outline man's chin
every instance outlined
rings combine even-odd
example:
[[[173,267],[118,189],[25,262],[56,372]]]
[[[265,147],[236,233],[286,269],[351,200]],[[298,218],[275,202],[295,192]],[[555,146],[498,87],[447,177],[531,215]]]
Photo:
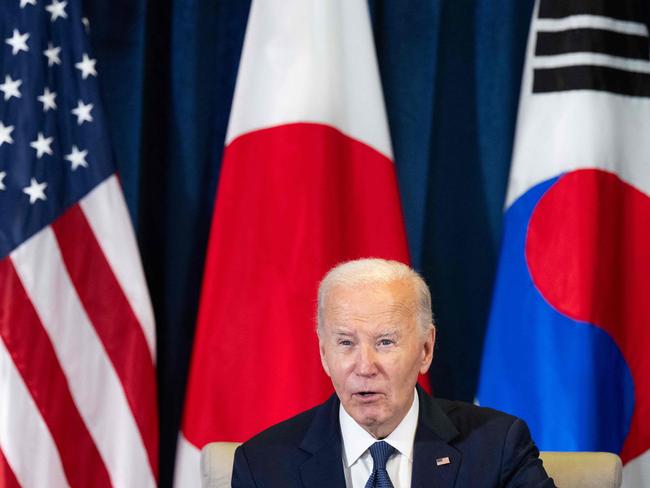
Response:
[[[360,426],[372,433],[373,430],[376,426],[381,425],[386,417],[385,411],[378,405],[370,403],[371,404],[357,404],[351,410],[350,415]]]
[[[386,416],[382,415],[375,415],[368,413],[364,416],[362,416],[355,419],[360,426],[372,436],[377,439],[382,439],[389,435],[391,430],[388,430],[386,424]]]

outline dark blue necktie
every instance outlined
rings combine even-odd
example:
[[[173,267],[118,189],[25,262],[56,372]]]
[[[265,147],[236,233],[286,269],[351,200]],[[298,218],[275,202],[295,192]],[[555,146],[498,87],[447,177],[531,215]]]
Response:
[[[393,488],[393,485],[388,475],[386,468],[386,463],[390,456],[395,452],[395,448],[384,441],[379,441],[371,445],[369,449],[373,460],[373,471],[364,488]]]

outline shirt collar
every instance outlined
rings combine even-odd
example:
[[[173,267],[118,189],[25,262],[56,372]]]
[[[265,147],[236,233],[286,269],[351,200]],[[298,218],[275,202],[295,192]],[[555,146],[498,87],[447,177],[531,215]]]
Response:
[[[354,464],[368,449],[377,439],[360,426],[346,411],[341,403],[339,410],[339,417],[345,453],[345,463],[348,468]],[[413,402],[409,410],[398,426],[383,440],[392,446],[412,462],[413,447],[419,412],[419,398],[415,390]]]

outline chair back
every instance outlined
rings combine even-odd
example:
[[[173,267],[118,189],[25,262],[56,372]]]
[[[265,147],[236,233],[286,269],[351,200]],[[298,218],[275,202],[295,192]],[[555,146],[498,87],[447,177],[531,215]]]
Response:
[[[620,488],[622,480],[622,463],[619,457],[615,454],[604,452],[562,452],[542,451],[540,455],[547,473],[553,478],[558,488]]]
[[[234,456],[235,450],[241,444],[234,442],[213,442],[204,446],[201,452],[201,484],[202,488],[230,488],[232,475]]]

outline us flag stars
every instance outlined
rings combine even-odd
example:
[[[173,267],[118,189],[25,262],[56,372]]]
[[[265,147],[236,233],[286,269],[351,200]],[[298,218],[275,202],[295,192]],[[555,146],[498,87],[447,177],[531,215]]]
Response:
[[[87,121],[88,122],[92,122],[93,118],[90,112],[93,108],[93,104],[84,104],[84,102],[79,99],[77,107],[72,110],[71,109],[71,113],[77,117],[77,121],[78,125],[80,125]]]
[[[63,1],[53,0],[52,3],[44,8],[51,14],[51,21],[54,22],[59,18],[67,18],[67,13],[65,12],[65,8],[67,5],[67,1]]]
[[[40,131],[37,136],[37,140],[30,142],[30,146],[35,149],[37,154],[37,158],[40,159],[44,154],[53,155],[53,151],[51,145],[54,139],[53,137],[45,137]]]
[[[82,77],[85,80],[89,75],[98,76],[95,68],[96,60],[89,58],[85,52],[82,57],[82,61],[75,64],[76,68],[81,71]]]
[[[5,126],[1,121],[0,124],[0,145],[1,147],[4,143],[8,143],[11,144],[14,142],[12,137],[11,134],[14,130],[14,126]]]
[[[28,52],[29,48],[27,44],[30,34],[28,33],[21,34],[17,29],[13,29],[13,35],[4,41],[12,47],[12,55],[17,55],[20,51]]]
[[[28,187],[23,188],[23,192],[29,196],[29,201],[32,205],[39,200],[46,200],[45,190],[48,185],[44,182],[39,183],[36,179],[32,177],[30,183]]]
[[[21,98],[21,93],[19,88],[22,84],[22,80],[18,79],[14,81],[11,76],[7,75],[6,74],[4,83],[0,84],[0,89],[4,94],[4,100],[6,101],[12,98],[12,97]]]
[[[88,165],[85,159],[88,153],[88,150],[79,150],[76,145],[73,145],[71,153],[65,155],[64,159],[69,160],[71,164],[71,168],[74,172],[79,166],[87,167]]]
[[[4,62],[0,64],[0,110],[3,118],[0,123],[0,209],[4,203],[1,199],[23,194],[30,205],[36,205],[47,201],[48,184],[58,186],[58,181],[67,174],[71,175],[87,169],[93,158],[89,154],[87,137],[93,133],[95,99],[77,98],[76,106],[56,96],[61,90],[61,78],[70,86],[75,86],[73,79],[83,82],[97,76],[96,59],[92,57],[87,46],[71,49],[61,38],[48,36],[44,38],[32,35],[35,24],[28,21],[30,15],[35,19],[40,18],[48,24],[70,23],[69,15],[74,15],[67,0],[13,0],[16,8],[20,7],[24,21],[18,25],[6,25],[2,53]],[[45,77],[47,84],[32,86],[33,74],[42,71],[58,70],[55,77]],[[57,118],[53,129],[51,125],[51,113],[62,109],[68,114],[69,122],[65,122],[66,128],[61,126],[63,119]],[[34,117],[33,107],[40,107],[45,118]],[[84,31],[88,31],[89,21],[82,17],[80,26]],[[20,160],[22,165],[20,172],[12,169]],[[24,161],[30,162],[31,166],[24,166]],[[78,127],[79,132],[71,127]]]
[[[55,64],[60,65],[61,61],[59,57],[61,49],[61,47],[55,47],[50,41],[48,44],[48,49],[44,50],[43,53],[48,59],[48,67],[52,67]]]
[[[37,97],[38,101],[43,102],[43,107],[44,113],[51,109],[53,110],[57,108],[55,100],[57,94],[53,92],[50,92],[49,88],[45,86],[43,94]]]

